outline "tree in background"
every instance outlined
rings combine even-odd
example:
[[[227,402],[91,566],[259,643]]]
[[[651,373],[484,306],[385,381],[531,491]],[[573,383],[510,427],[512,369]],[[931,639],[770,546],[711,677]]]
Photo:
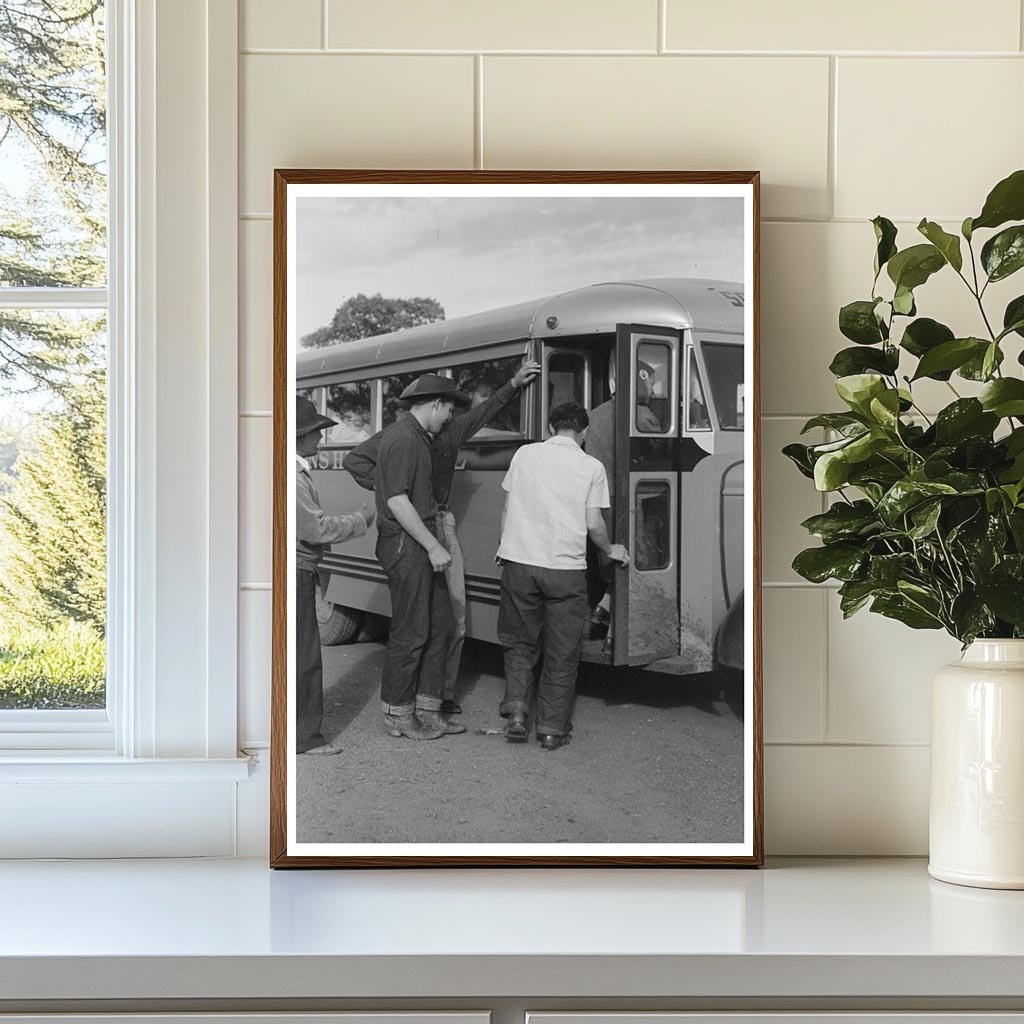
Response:
[[[105,630],[106,551],[105,528],[106,484],[106,402],[101,378],[81,386],[67,409],[42,426],[32,454],[21,453],[12,481],[0,500],[0,559],[5,570],[0,578],[0,607],[6,620],[51,627],[69,619],[88,624],[102,637]]]
[[[106,204],[105,142],[106,108],[103,0],[4,0],[0,5],[0,144],[11,157],[7,164],[30,170],[34,179],[26,190],[0,186],[0,286],[19,287],[91,286],[105,283],[105,238]],[[0,311],[0,386],[8,390],[49,392],[65,400],[75,394],[97,359],[93,334],[65,330],[62,320],[10,309]]]
[[[302,344],[307,347],[318,347],[380,335],[445,319],[444,307],[436,299],[419,297],[409,299],[384,298],[380,293],[370,296],[361,293],[347,299],[337,310],[329,325],[303,336]]]
[[[102,325],[93,317],[0,307],[0,399],[4,404],[4,421],[19,428],[0,431],[0,707],[102,706],[104,701],[106,403]],[[103,0],[1,0],[0,17],[0,287],[86,287],[106,284],[106,81]]]

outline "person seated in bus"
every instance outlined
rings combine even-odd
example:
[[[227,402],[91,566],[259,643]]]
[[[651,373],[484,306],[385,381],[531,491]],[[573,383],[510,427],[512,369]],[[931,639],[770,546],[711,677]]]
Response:
[[[605,469],[609,486],[610,504],[603,514],[609,537],[616,536],[615,509],[616,469],[615,460],[616,408],[615,355],[610,356],[608,380],[611,397],[591,411],[585,446],[586,452],[599,461]],[[606,653],[610,652],[610,639],[608,635],[610,625],[615,573],[614,563],[598,554],[598,571],[606,589],[592,612],[588,634],[590,639],[606,638]],[[638,429],[644,432],[659,432],[664,428],[649,407],[654,369],[647,363],[638,359],[635,387],[635,416]]]
[[[455,626],[445,665],[442,712],[448,719],[462,712],[455,698],[456,686],[466,631],[466,594],[463,557],[450,497],[454,472],[459,459],[459,449],[501,412],[540,372],[540,363],[525,359],[514,375],[491,396],[470,407],[464,413],[449,420],[431,440],[430,451],[432,462],[434,499],[437,505],[436,528],[437,537],[452,558],[445,573]],[[404,414],[400,418],[345,455],[343,466],[360,486],[372,490],[375,485],[376,464],[383,437],[396,426]]]
[[[507,718],[506,741],[525,742],[528,737],[527,716],[534,684],[534,667],[542,664],[536,692],[536,735],[544,750],[556,750],[568,741],[583,631],[587,620],[586,547],[588,538],[607,558],[625,566],[630,558],[624,545],[610,543],[602,513],[610,504],[606,471],[599,461],[581,450],[589,419],[585,408],[572,401],[552,409],[549,421],[551,436],[545,441],[519,447],[501,484],[506,493],[497,555],[502,571],[497,633],[504,650],[505,692],[499,712]]]
[[[325,429],[336,425],[336,421],[320,414],[308,398],[296,396],[296,455],[297,459],[295,516],[296,526],[296,597],[295,601],[296,645],[296,752],[302,754],[336,754],[342,749],[337,741],[328,741],[323,734],[323,696],[321,647],[315,596],[319,563],[325,551],[331,544],[362,536],[373,522],[375,514],[373,507],[366,503],[352,515],[328,515],[323,511],[307,460],[316,454]]]
[[[507,407],[508,403],[502,403],[497,413],[482,427],[475,432],[475,436],[482,438],[491,438],[505,436],[517,436],[519,432],[515,430],[502,429],[502,427],[493,425],[495,420],[499,418]],[[472,404],[471,411],[489,402],[494,398],[497,392],[493,385],[482,380],[475,384],[470,392]]]

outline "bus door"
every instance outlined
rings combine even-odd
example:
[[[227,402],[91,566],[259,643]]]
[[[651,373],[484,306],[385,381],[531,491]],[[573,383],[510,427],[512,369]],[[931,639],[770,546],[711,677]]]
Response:
[[[613,664],[644,664],[679,653],[679,521],[678,486],[680,339],[678,331],[637,325],[618,325],[616,342],[615,541],[626,544],[630,554],[630,566],[616,568],[613,608]]]

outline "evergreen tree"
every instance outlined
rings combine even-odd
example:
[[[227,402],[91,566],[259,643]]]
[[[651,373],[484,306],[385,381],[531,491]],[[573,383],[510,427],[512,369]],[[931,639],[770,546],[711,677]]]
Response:
[[[5,570],[0,578],[0,605],[7,620],[51,626],[69,618],[89,624],[102,635],[105,629],[106,482],[105,477],[106,420],[105,380],[98,372],[84,384],[78,386],[66,411],[55,416],[40,432],[33,452],[20,454],[10,486],[0,500],[0,559]]]
[[[18,409],[17,395],[32,391],[37,396],[20,408],[36,411],[35,444],[22,450],[4,476],[0,512],[0,620],[53,627],[70,618],[86,624],[102,634],[105,628],[105,451],[106,433],[102,335],[94,320],[30,310],[0,309],[0,396],[6,393]],[[12,172],[0,190],[0,287],[84,287],[106,283],[106,80],[103,0],[1,0],[0,5],[0,157]]]
[[[4,0],[0,5],[0,143],[8,166],[19,166],[33,182],[21,195],[0,187],[0,287],[97,286],[105,282],[105,232],[106,210],[105,139],[106,110],[103,0]],[[79,331],[62,332],[62,322],[16,310],[0,310],[0,386],[12,386],[18,390],[48,390],[67,398],[96,357]]]

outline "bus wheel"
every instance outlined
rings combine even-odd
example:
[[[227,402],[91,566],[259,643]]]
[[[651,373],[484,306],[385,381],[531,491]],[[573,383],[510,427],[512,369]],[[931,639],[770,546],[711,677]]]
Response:
[[[316,610],[322,646],[331,646],[349,643],[354,639],[362,624],[363,613],[358,610],[335,604],[323,598],[319,586],[316,587]]]

